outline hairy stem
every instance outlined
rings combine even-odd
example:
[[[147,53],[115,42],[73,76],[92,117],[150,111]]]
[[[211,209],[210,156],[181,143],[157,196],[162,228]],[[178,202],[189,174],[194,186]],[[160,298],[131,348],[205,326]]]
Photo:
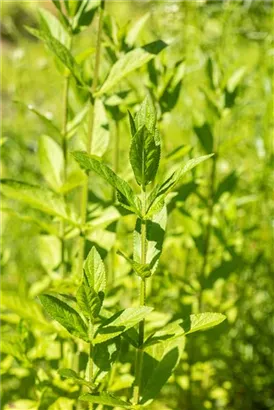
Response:
[[[133,403],[138,405],[140,398],[141,390],[143,359],[143,347],[145,332],[145,318],[139,324],[139,346],[136,351],[135,368],[135,380],[133,392]],[[147,231],[146,220],[141,220],[141,263],[146,265],[146,252],[147,254],[146,245],[146,241]],[[142,278],[140,286],[140,306],[145,306],[146,302],[146,278]],[[143,187],[142,192],[142,201],[143,213],[146,208],[146,194],[145,187]]]
[[[104,12],[105,0],[101,0],[100,9],[98,28],[96,44],[95,66],[90,98],[91,100],[91,106],[89,118],[88,135],[87,147],[86,148],[88,153],[90,153],[92,145],[94,126],[94,110],[96,99],[92,96],[96,90],[98,83],[100,63],[101,47],[101,43],[103,23],[103,16]],[[88,201],[88,173],[86,180],[82,188],[80,203],[81,211],[81,223],[82,227],[86,224],[86,217]],[[78,268],[78,277],[81,277],[82,272],[84,257],[85,241],[85,237],[83,232],[79,239]]]

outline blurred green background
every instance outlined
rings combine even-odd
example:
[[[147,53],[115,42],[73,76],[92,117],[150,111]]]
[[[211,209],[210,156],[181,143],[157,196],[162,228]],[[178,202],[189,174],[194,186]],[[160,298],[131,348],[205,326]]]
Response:
[[[212,237],[208,263],[209,271],[202,287],[203,299],[201,304],[197,295],[196,284],[203,258],[202,240],[206,223],[207,213],[202,199],[195,191],[188,195],[186,189],[178,193],[176,206],[171,199],[168,229],[158,274],[154,278],[151,299],[158,310],[166,312],[195,312],[199,310],[217,310],[227,315],[227,322],[215,329],[189,339],[183,360],[153,409],[199,410],[203,409],[258,410],[274,409],[273,344],[274,340],[273,303],[274,290],[273,271],[273,200],[272,196],[273,176],[273,1],[106,1],[107,15],[113,16],[121,29],[149,12],[149,18],[137,39],[137,46],[159,38],[171,44],[158,58],[154,67],[158,73],[158,84],[154,84],[146,69],[130,76],[125,88],[131,88],[131,93],[122,107],[122,112],[140,102],[150,87],[154,88],[156,98],[165,79],[171,76],[176,62],[184,61],[184,74],[176,105],[161,115],[160,129],[164,147],[163,158],[179,146],[192,147],[191,155],[203,154],[203,149],[194,127],[206,121],[212,123],[220,143],[217,172],[219,198],[214,210]],[[37,152],[39,136],[49,132],[44,123],[23,105],[13,102],[18,101],[32,105],[60,124],[62,85],[61,76],[46,48],[25,29],[25,25],[37,26],[37,6],[56,12],[50,1],[4,1],[2,5],[2,138],[1,142],[2,177],[43,184]],[[51,258],[52,247],[41,248],[41,227],[4,211],[2,218],[2,289],[4,294],[16,292],[23,296],[32,294],[34,284],[43,280],[48,274],[43,258]],[[207,70],[208,56],[214,60],[222,73],[224,83],[230,80],[237,71],[239,77],[235,93],[227,94],[226,113],[217,125],[211,105],[202,90],[208,83]],[[11,400],[32,398],[32,381],[24,368],[4,357],[2,382],[3,406]],[[90,56],[83,65],[87,75],[91,72],[96,29],[94,21],[90,28],[77,36],[73,50],[75,55],[90,47]],[[130,141],[127,117],[122,115],[120,121],[120,171],[126,172],[124,166]],[[209,165],[205,164],[196,177],[202,193],[208,190],[210,174]],[[129,239],[133,223],[130,219],[121,224],[117,240],[125,246]],[[71,112],[76,113],[82,102],[72,92],[70,103]],[[10,331],[18,321],[16,316],[6,321],[5,315],[2,326]],[[102,64],[101,81],[111,65],[106,57]],[[113,145],[111,141],[106,157],[107,162],[113,158]],[[20,213],[23,208],[14,201],[8,205]],[[104,39],[103,56],[107,55],[107,38]],[[111,130],[116,130],[113,120],[109,114]],[[99,180],[97,190],[103,189]],[[4,315],[9,310],[4,304]],[[125,281],[124,288],[131,286]],[[170,166],[163,162],[163,168]]]

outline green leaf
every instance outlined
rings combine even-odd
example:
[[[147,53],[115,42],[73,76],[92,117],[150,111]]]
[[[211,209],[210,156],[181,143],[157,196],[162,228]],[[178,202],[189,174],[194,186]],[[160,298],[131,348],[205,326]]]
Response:
[[[3,179],[1,182],[1,190],[4,195],[8,197],[25,203],[48,214],[57,216],[70,221],[73,222],[68,215],[66,209],[66,205],[62,197],[50,190],[40,186],[33,185],[26,183],[7,179]]]
[[[68,47],[70,42],[70,37],[68,32],[67,31],[57,18],[51,13],[44,8],[40,8],[39,11],[40,20],[40,24],[42,28],[50,33],[52,37],[56,38],[57,40],[65,46]]]
[[[39,143],[39,150],[38,148],[41,171],[45,179],[52,188],[56,191],[60,189],[63,183],[64,163],[64,158],[63,153],[61,148],[53,139],[45,135],[40,138]]]
[[[173,189],[181,179],[184,175],[186,173],[201,163],[214,155],[213,153],[209,155],[203,156],[189,160],[184,166],[179,168],[170,175],[162,184],[155,187],[148,198],[147,204],[147,217],[152,216],[157,209],[158,212],[160,206],[164,205],[164,200],[168,192],[172,191]]]
[[[154,134],[155,132],[156,121],[157,119],[156,111],[153,104],[151,97],[148,95],[147,96],[142,103],[139,109],[134,118],[135,128],[136,130],[134,134],[132,134],[132,137],[134,137],[135,133],[141,128],[145,126],[150,133]],[[156,138],[157,140],[157,135]]]
[[[121,255],[123,258],[127,260],[132,267],[136,274],[142,278],[145,278],[150,277],[152,273],[150,269],[150,265],[148,264],[143,264],[136,262],[128,257],[123,253],[121,251],[117,251],[117,254]]]
[[[136,180],[138,184],[144,187],[150,183],[154,180],[158,169],[160,158],[160,140],[153,135],[144,125],[136,133],[132,140],[130,150],[130,161]]]
[[[135,43],[140,32],[141,31],[148,20],[150,16],[150,12],[146,13],[132,25],[128,31],[128,32],[125,39],[126,43],[130,46],[133,46]]]
[[[96,344],[93,349],[93,375],[94,373],[93,380],[95,384],[99,384],[111,369],[118,356],[120,350],[120,346],[121,342],[119,337],[108,341],[104,343]]]
[[[162,343],[145,349],[143,360],[144,360],[143,365],[142,379],[143,385],[143,395],[140,404],[143,405],[147,405],[154,399],[155,399],[172,374],[179,363],[181,357],[185,346],[185,341],[183,337],[182,339],[172,340],[168,340]]]
[[[80,2],[81,4],[74,18],[72,23],[73,33],[76,34],[80,32],[89,27],[92,22],[95,15],[97,9],[99,5],[99,1],[94,1],[84,0]]]
[[[78,151],[72,152],[72,154],[81,167],[87,171],[92,170],[100,176],[113,187],[118,191],[127,202],[128,204],[136,214],[140,215],[141,211],[141,207],[140,198],[136,197],[132,189],[127,182],[122,179],[116,174],[106,165],[97,159],[90,155],[84,152]]]
[[[78,83],[84,84],[82,78],[81,67],[77,63],[68,48],[50,34],[51,33],[44,29],[38,33],[48,47],[53,53],[68,69]]]
[[[242,80],[244,76],[246,73],[246,67],[244,66],[236,70],[230,77],[227,82],[227,89],[229,93],[233,93],[234,92],[236,88]]]
[[[98,295],[97,294],[92,288],[88,286],[83,283],[78,290],[76,296],[77,301],[79,308],[80,306],[81,311],[87,319],[91,319],[93,321],[99,314],[101,308],[102,302]]]
[[[84,385],[90,388],[94,388],[93,384],[80,377],[74,370],[66,368],[63,368],[58,370],[58,374],[62,377],[67,379],[71,379],[75,381],[76,381],[77,384]]]
[[[86,325],[78,313],[71,307],[62,301],[55,297],[50,295],[41,295],[39,298],[44,308],[51,318],[59,322],[68,332],[77,337],[89,343],[88,334],[88,330]]]
[[[125,77],[130,73],[135,70],[139,68],[148,62],[164,49],[168,45],[160,39],[141,48],[137,48],[127,53],[123,56],[113,65],[109,74],[106,80],[100,90],[95,94],[98,96],[103,94],[107,92],[117,84]]]
[[[95,344],[101,343],[114,338],[139,323],[146,316],[153,310],[153,308],[144,306],[137,308],[129,308],[119,312],[115,314],[102,325],[97,329],[93,342]]]
[[[150,378],[145,388],[143,396],[140,404],[144,404],[154,399],[158,394],[162,388],[166,383],[173,372],[178,363],[179,359],[179,352],[176,347],[165,354],[161,361],[157,365]]]
[[[92,247],[85,261],[84,266],[84,270],[87,280],[89,286],[98,294],[101,292],[104,293],[106,286],[106,276],[105,267],[103,262],[98,252],[95,247]]]
[[[199,126],[194,127],[194,130],[201,144],[204,149],[208,154],[212,152],[213,150],[213,143],[214,139],[210,125],[208,123],[204,123],[202,126],[198,127]]]
[[[109,141],[109,125],[107,117],[105,108],[103,103],[100,99],[96,99],[94,107],[94,124],[93,135],[90,153],[99,157],[103,156],[106,151],[108,147]]]
[[[222,314],[218,313],[210,313],[206,312],[208,313],[195,314],[191,315],[188,319],[184,319],[182,322],[181,326],[182,326],[186,335],[197,331],[201,331],[206,330],[219,324],[223,322],[226,318],[226,316]]]
[[[81,2],[77,0],[65,0],[64,3],[67,11],[69,15],[69,16],[74,17],[77,12],[80,6],[81,6]]]
[[[78,400],[86,401],[90,403],[94,403],[113,407],[132,408],[132,404],[126,402],[116,397],[112,394],[107,392],[99,392],[101,393],[92,394],[86,393],[88,394],[81,395]]]

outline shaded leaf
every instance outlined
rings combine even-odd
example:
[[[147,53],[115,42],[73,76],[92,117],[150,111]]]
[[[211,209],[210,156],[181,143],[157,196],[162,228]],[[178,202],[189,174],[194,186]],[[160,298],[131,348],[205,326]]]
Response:
[[[208,154],[212,152],[213,150],[213,140],[214,142],[213,136],[210,125],[208,123],[204,123],[202,126],[198,127],[199,126],[194,127],[194,130],[201,144],[204,149]]]
[[[144,126],[138,130],[132,139],[130,150],[130,161],[136,180],[138,184],[144,187],[154,180],[158,169],[160,158],[160,141]]]
[[[89,341],[88,336],[88,330],[86,325],[78,313],[71,307],[59,299],[53,296],[49,295],[41,295],[39,298],[44,308],[51,318],[57,321],[74,336],[78,337],[87,342]]]
[[[108,166],[104,164],[94,157],[84,152],[78,151],[72,153],[72,154],[81,167],[87,171],[92,170],[100,176],[121,194],[122,197],[125,198],[128,204],[136,214],[140,214],[141,204],[139,198],[135,196],[133,191],[129,184],[112,171]]]

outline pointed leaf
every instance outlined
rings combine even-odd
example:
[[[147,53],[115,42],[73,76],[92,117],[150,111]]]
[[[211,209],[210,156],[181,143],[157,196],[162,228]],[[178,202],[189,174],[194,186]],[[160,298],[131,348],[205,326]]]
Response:
[[[144,187],[150,183],[154,180],[158,169],[160,158],[160,141],[144,126],[138,130],[135,135],[132,139],[130,150],[130,161],[136,180],[138,184]]]
[[[161,40],[158,40],[153,43],[148,44],[141,48],[137,48],[127,53],[123,56],[113,65],[109,74],[105,82],[97,94],[97,96],[101,95],[109,91],[113,87],[117,84],[125,77],[130,73],[148,62],[153,58],[168,45]]]
[[[85,385],[92,389],[93,385],[93,384],[80,377],[74,370],[67,368],[63,368],[58,370],[58,374],[62,377],[67,379],[71,379],[75,381],[79,384],[81,385]]]
[[[81,167],[87,171],[92,170],[100,176],[113,187],[125,198],[129,205],[136,214],[140,214],[141,205],[138,197],[136,197],[132,189],[127,182],[122,179],[116,174],[106,165],[101,162],[97,159],[90,155],[84,152],[77,151],[72,153],[72,154]]]
[[[40,8],[39,10],[40,22],[41,26],[46,30],[55,38],[61,43],[65,46],[68,47],[70,41],[69,34],[62,24],[60,22],[54,15],[44,8]]]
[[[222,314],[218,313],[211,313],[207,312],[207,313],[196,314],[190,315],[191,316],[187,319],[183,319],[181,327],[182,326],[184,330],[186,335],[197,331],[201,331],[206,330],[219,324],[223,322],[226,318],[226,316]]]
[[[86,325],[78,313],[71,307],[62,301],[55,297],[50,295],[41,295],[39,298],[44,308],[51,318],[57,321],[74,336],[78,337],[87,342],[89,341],[88,336],[88,330]]]
[[[77,63],[68,48],[50,34],[51,33],[43,28],[39,33],[40,36],[54,55],[67,67],[70,72],[74,77],[77,82],[83,84],[82,74],[81,71],[81,67]]]
[[[76,296],[77,301],[79,308],[80,306],[81,311],[87,319],[91,319],[93,321],[99,314],[101,308],[102,302],[98,295],[97,294],[92,288],[88,286],[83,283],[78,290]]]
[[[136,131],[145,126],[150,133],[154,134],[156,123],[157,118],[156,113],[151,97],[148,95],[144,100],[141,105],[139,110],[136,114],[134,118],[134,120]],[[132,136],[136,135],[134,133]],[[157,140],[157,135],[156,138]]]
[[[133,46],[140,32],[143,28],[145,24],[148,20],[150,16],[150,14],[149,12],[145,14],[132,25],[128,31],[125,41],[129,46]]]
[[[84,264],[84,269],[87,280],[90,287],[98,294],[101,292],[105,293],[106,283],[106,278],[105,267],[100,255],[94,246],[93,246],[88,255]]]

